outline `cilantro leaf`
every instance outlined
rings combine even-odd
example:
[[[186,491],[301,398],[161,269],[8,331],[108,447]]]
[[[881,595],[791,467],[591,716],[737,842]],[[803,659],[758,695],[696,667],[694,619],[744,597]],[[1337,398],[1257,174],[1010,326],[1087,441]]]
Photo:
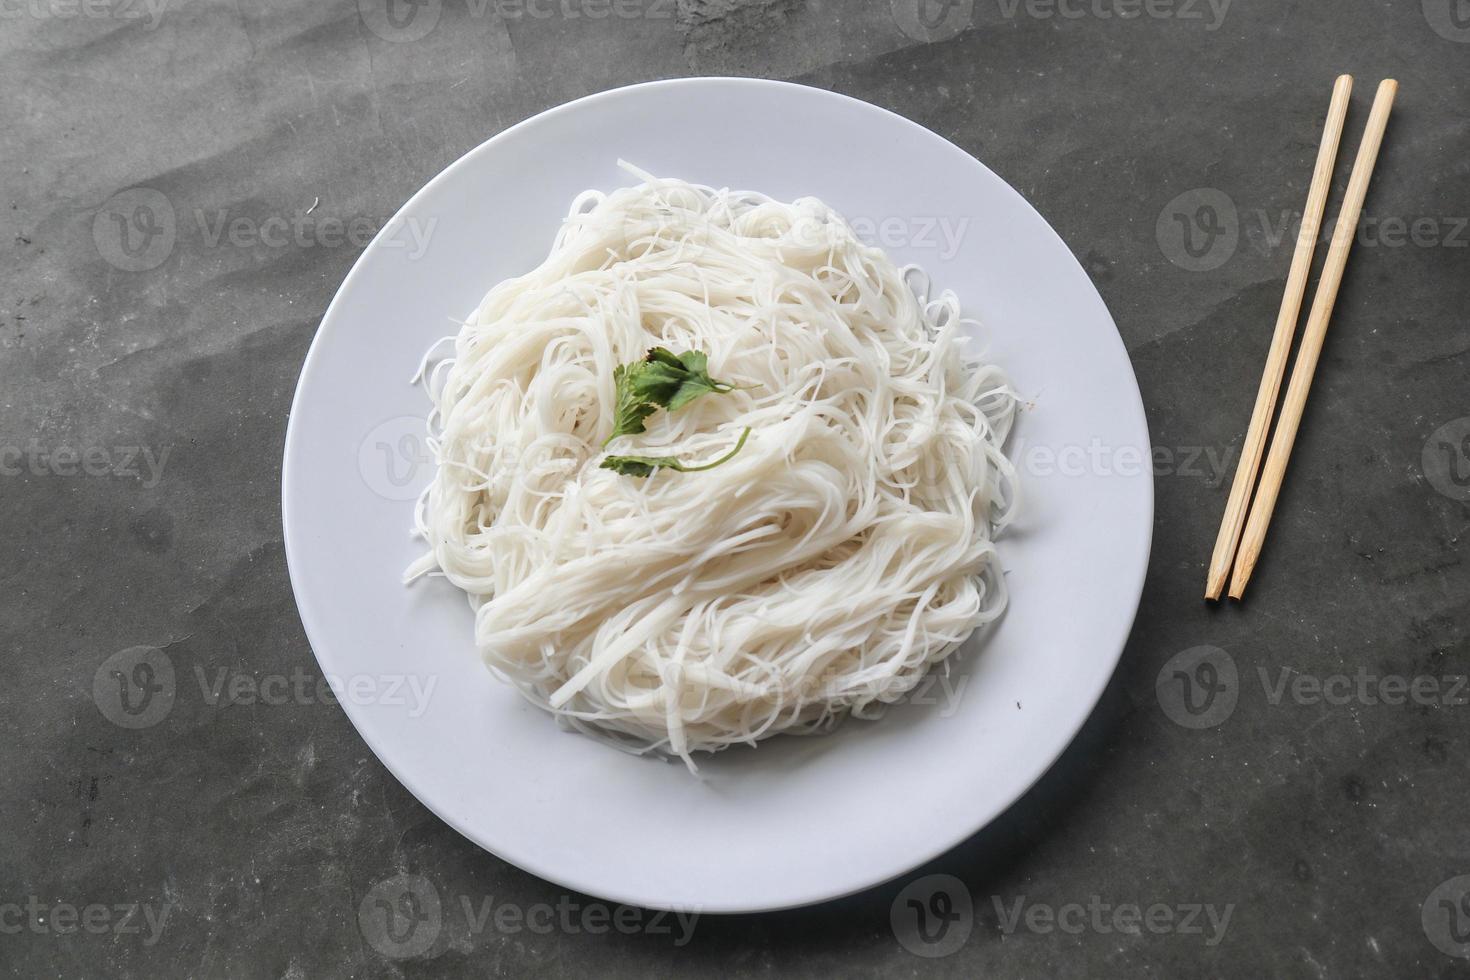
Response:
[[[703,352],[693,350],[677,356],[662,346],[650,349],[643,360],[617,366],[614,371],[616,402],[613,431],[603,445],[622,435],[638,434],[646,431],[644,421],[660,407],[672,412],[686,406],[702,395],[709,393],[724,393],[735,389],[733,385],[710,378],[707,368],[708,356]]]
[[[621,474],[642,478],[646,478],[659,468],[667,468],[685,473],[705,471],[727,462],[740,452],[747,440],[752,429],[746,427],[733,449],[725,455],[711,462],[697,466],[686,466],[675,457],[664,456],[660,457],[626,455],[618,456],[609,456],[600,464],[600,468],[612,470]]]
[[[679,356],[685,371],[680,385],[666,405],[666,409],[671,412],[676,411],[703,395],[709,393],[725,393],[734,389],[733,385],[710,378],[707,368],[707,355],[698,351],[691,351]]]
[[[669,468],[678,469],[680,465],[675,457],[610,456],[600,464],[600,468],[611,470],[620,474],[642,478],[649,477],[657,468]]]
[[[622,435],[645,432],[644,420],[657,409],[658,403],[647,398],[636,386],[632,375],[639,371],[640,364],[618,365],[614,370],[614,381],[617,398],[613,431],[603,445]]]
[[[648,363],[659,363],[678,371],[686,370],[686,366],[680,358],[663,347],[654,347],[648,351],[644,361]]]

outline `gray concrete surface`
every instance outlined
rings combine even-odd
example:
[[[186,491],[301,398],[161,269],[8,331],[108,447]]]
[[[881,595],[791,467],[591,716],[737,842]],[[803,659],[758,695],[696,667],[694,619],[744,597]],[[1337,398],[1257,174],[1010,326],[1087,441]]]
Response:
[[[417,7],[295,0],[14,0],[0,8],[0,242],[6,269],[0,300],[0,529],[5,545],[0,702],[0,973],[22,977],[734,976],[1451,977],[1470,972],[1470,837],[1467,826],[1470,431],[1470,276],[1470,10],[1462,0],[992,0],[934,5],[926,28],[907,1],[765,0],[425,0]],[[858,96],[913,118],[969,150],[1022,191],[1055,226],[1095,279],[1133,356],[1158,449],[1156,545],[1138,623],[1111,688],[1068,754],[1019,805],[982,834],[902,880],[829,905],[780,914],[699,919],[690,938],[635,912],[608,927],[594,900],[559,890],[476,849],[426,811],[377,763],[338,708],[291,684],[318,676],[286,580],[279,519],[279,463],[289,401],[313,328],[360,248],[327,232],[323,216],[371,231],[440,168],[503,127],[575,96],[644,79],[715,72],[785,78]],[[1373,83],[1391,74],[1404,86],[1268,549],[1247,608],[1210,609],[1199,601],[1204,568],[1290,257],[1283,217],[1300,207],[1332,78],[1341,70],[1360,79],[1345,146],[1355,149]],[[161,648],[179,676],[168,714],[143,728],[119,704],[114,667],[137,684],[138,646]],[[401,897],[404,873],[441,899],[426,950],[387,933],[375,899]],[[1191,714],[1179,674],[1214,686]],[[949,924],[922,937],[910,897]],[[315,204],[307,236],[278,233]]]

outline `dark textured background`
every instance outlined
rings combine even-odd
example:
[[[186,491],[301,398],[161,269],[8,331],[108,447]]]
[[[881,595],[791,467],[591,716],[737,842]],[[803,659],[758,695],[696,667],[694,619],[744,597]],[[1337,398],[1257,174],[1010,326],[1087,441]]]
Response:
[[[5,273],[0,309],[4,684],[0,684],[0,971],[18,976],[251,977],[724,974],[1181,977],[1465,976],[1449,927],[1470,928],[1466,794],[1470,707],[1452,679],[1470,672],[1469,434],[1470,298],[1470,10],[1462,0],[1234,0],[1220,19],[1203,3],[1131,18],[1046,13],[1050,7],[977,0],[967,29],[910,37],[886,0],[638,0],[637,17],[531,16],[512,4],[425,0],[434,28],[418,40],[383,38],[382,0],[119,3],[9,0],[0,11],[0,175]],[[338,707],[297,696],[282,704],[207,702],[194,678],[317,676],[288,585],[279,524],[279,460],[291,392],[316,323],[360,249],[351,243],[214,241],[197,219],[336,218],[376,227],[440,168],[506,126],[573,97],[642,79],[724,72],[790,79],[867,99],[919,121],[973,153],[1030,198],[1097,281],[1132,355],[1160,454],[1154,555],[1137,625],[1110,690],[1069,753],[1028,797],[981,835],[901,881],[825,906],[779,914],[702,919],[686,947],[663,935],[477,928],[462,907],[587,903],[479,851],[429,814],[375,761]],[[1203,573],[1290,256],[1270,230],[1302,202],[1333,75],[1343,70],[1359,78],[1337,183],[1339,196],[1376,80],[1393,74],[1403,87],[1367,210],[1376,219],[1425,220],[1418,241],[1371,237],[1355,252],[1266,555],[1246,607],[1209,609],[1200,601]],[[1005,929],[997,909],[1025,903],[1233,904],[1225,939],[1084,926],[1079,934]],[[974,902],[973,932],[949,957],[921,960],[900,943],[889,913],[903,884],[936,872],[955,875]],[[402,872],[423,877],[443,900],[440,929],[424,957],[384,956],[358,914],[373,886]],[[104,712],[107,658],[138,645],[161,648],[179,672],[179,697],[161,723],[130,730]],[[1206,644],[1238,668],[1232,708],[1194,728],[1169,720],[1170,658]],[[161,192],[175,212],[175,240],[151,270],[127,271],[107,203],[135,186]],[[1269,696],[1282,668],[1287,676],[1392,675],[1439,687],[1429,705]],[[1182,254],[1179,219],[1208,223],[1205,202],[1227,234],[1198,262]],[[161,931],[128,932],[113,904],[169,911]],[[93,908],[97,933],[73,930],[59,905]]]

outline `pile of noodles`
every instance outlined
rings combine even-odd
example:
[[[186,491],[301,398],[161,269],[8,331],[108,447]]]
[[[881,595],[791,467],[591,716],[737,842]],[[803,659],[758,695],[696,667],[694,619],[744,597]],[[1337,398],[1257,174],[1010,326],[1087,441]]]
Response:
[[[931,299],[927,276],[859,240],[842,217],[814,197],[783,202],[636,172],[640,186],[577,197],[547,259],[534,271],[494,287],[453,341],[453,356],[425,363],[437,474],[416,508],[417,529],[428,547],[407,578],[438,572],[467,593],[475,612],[475,640],[488,666],[569,725],[634,750],[676,754],[693,768],[691,755],[788,732],[825,731],[847,714],[870,717],[905,694],[977,629],[999,617],[1007,599],[992,537],[1015,510],[1015,473],[1002,450],[1017,404],[1003,374],[966,347],[958,300],[950,291]],[[614,367],[640,359],[653,346],[708,353],[710,375],[739,389],[705,395],[677,412],[656,411],[644,433],[603,444],[614,427]],[[675,457],[692,465],[725,455],[748,426],[749,441],[731,460],[703,473],[659,470],[644,480],[598,467],[608,452]]]

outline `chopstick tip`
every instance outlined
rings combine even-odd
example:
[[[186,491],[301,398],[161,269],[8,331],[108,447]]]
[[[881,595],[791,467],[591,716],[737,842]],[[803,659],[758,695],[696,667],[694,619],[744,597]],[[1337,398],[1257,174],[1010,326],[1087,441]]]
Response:
[[[1255,549],[1243,548],[1241,553],[1238,557],[1230,582],[1228,594],[1231,599],[1238,601],[1242,599],[1247,584],[1252,576],[1258,555]]]

